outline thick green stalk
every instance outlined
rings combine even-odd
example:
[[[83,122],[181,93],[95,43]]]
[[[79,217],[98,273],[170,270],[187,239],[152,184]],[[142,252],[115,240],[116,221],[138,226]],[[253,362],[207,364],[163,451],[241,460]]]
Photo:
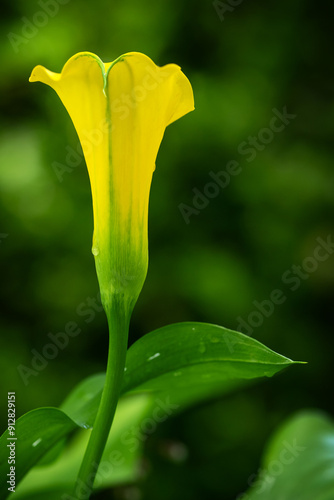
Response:
[[[90,438],[81,466],[75,486],[75,498],[88,500],[93,490],[93,485],[113,420],[117,405],[121,387],[125,364],[127,348],[129,320],[129,316],[125,311],[124,304],[116,303],[112,308],[110,312],[107,312],[109,328],[109,347],[106,379],[99,407]]]

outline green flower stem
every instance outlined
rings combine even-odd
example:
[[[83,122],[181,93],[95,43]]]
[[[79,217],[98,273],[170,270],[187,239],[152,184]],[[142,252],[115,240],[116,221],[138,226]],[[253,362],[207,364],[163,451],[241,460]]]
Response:
[[[129,316],[124,310],[124,305],[117,303],[111,310],[107,312],[109,328],[109,347],[106,379],[99,407],[92,431],[76,482],[74,494],[76,498],[81,499],[83,493],[85,499],[88,499],[93,490],[93,485],[114,417],[119,397],[125,364],[127,348],[129,320]]]

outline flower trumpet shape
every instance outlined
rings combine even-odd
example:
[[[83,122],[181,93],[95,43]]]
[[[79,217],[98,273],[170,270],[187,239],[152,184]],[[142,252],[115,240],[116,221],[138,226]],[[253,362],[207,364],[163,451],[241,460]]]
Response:
[[[141,53],[131,52],[123,55],[111,63],[103,63],[94,53],[82,52],[69,59],[60,74],[54,73],[41,66],[35,67],[29,81],[40,81],[52,87],[57,93],[70,115],[80,140],[88,169],[92,192],[94,219],[93,253],[95,258],[103,306],[109,309],[115,299],[126,303],[130,314],[142,288],[146,276],[148,263],[148,238],[147,233],[149,192],[157,154],[166,126],[194,109],[193,95],[190,83],[177,65],[171,64],[161,67],[156,66],[150,58]]]

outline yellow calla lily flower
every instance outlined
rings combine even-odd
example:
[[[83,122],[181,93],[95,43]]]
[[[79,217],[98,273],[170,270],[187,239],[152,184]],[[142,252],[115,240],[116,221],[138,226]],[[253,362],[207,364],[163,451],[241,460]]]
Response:
[[[102,299],[106,311],[111,307],[114,300],[126,303],[125,309],[130,314],[146,278],[148,262],[148,240],[147,233],[149,192],[157,154],[166,126],[194,109],[193,95],[190,83],[177,65],[171,64],[161,67],[156,66],[150,58],[141,53],[131,52],[123,55],[111,63],[103,63],[94,53],[82,52],[69,59],[60,74],[54,73],[41,66],[34,67],[29,81],[40,81],[50,86],[56,91],[70,115],[79,137],[88,169],[92,192],[94,219],[93,253],[95,258]]]
[[[170,64],[160,68],[147,56],[135,52],[127,53],[111,63],[103,63],[94,53],[82,52],[69,59],[60,74],[54,73],[41,66],[35,67],[29,81],[40,81],[50,86],[56,91],[69,113],[78,134],[87,164],[92,192],[94,220],[93,248],[102,301],[108,320],[110,336],[106,380],[92,433],[84,456],[75,487],[75,498],[80,498],[80,489],[84,484],[87,498],[92,490],[97,467],[100,461],[116,408],[124,371],[130,315],[143,285],[146,276],[148,263],[148,238],[147,233],[149,192],[157,154],[166,126],[194,109],[193,96],[191,85],[178,66]]]

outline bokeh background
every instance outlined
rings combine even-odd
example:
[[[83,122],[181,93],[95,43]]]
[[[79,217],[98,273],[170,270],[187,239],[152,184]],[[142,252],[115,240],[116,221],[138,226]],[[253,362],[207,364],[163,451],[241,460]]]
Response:
[[[1,1],[0,152],[1,361],[1,409],[5,409],[7,391],[16,391],[18,415],[39,406],[56,406],[82,378],[104,369],[107,355],[107,327],[102,311],[83,316],[77,313],[99,294],[91,249],[92,225],[91,195],[84,159],[77,151],[78,140],[71,122],[55,93],[44,85],[27,83],[31,70],[38,63],[58,72],[70,56],[84,50],[95,52],[106,62],[128,51],[142,51],[160,65],[172,62],[179,64],[190,80],[194,90],[196,110],[168,128],[159,153],[152,188],[149,219],[150,265],[147,280],[133,315],[130,343],[149,331],[169,323],[190,320],[215,323],[234,329],[257,309],[253,302],[267,300],[274,289],[281,289],[287,299],[250,331],[252,336],[285,356],[309,362],[237,393],[199,406],[165,422],[147,440],[145,448],[147,476],[139,483],[99,495],[99,499],[234,499],[247,488],[247,479],[258,470],[264,444],[275,428],[297,409],[314,407],[334,414],[334,405],[329,383],[332,378],[334,255],[327,253],[327,258],[313,266],[310,259],[319,239],[334,235],[334,199],[333,144],[334,128],[333,67],[331,55],[333,3],[302,0],[224,2],[173,0],[151,1],[62,0],[55,15],[42,16],[44,1],[5,0]],[[16,368],[21,364],[31,368],[32,348],[41,353],[50,333],[62,332],[69,321],[76,321],[82,332],[39,374],[30,377],[25,385]],[[223,171],[230,160],[239,162],[241,172],[186,224],[180,210],[180,203],[193,206],[194,188],[202,192],[211,179],[209,173]],[[274,110],[284,110],[296,117],[265,144],[261,139],[253,160],[239,148],[252,137],[269,138],[263,130],[269,126]],[[304,263],[310,268],[295,288],[281,280],[283,274]],[[60,179],[56,164],[68,167]],[[5,411],[1,423],[5,428]]]

